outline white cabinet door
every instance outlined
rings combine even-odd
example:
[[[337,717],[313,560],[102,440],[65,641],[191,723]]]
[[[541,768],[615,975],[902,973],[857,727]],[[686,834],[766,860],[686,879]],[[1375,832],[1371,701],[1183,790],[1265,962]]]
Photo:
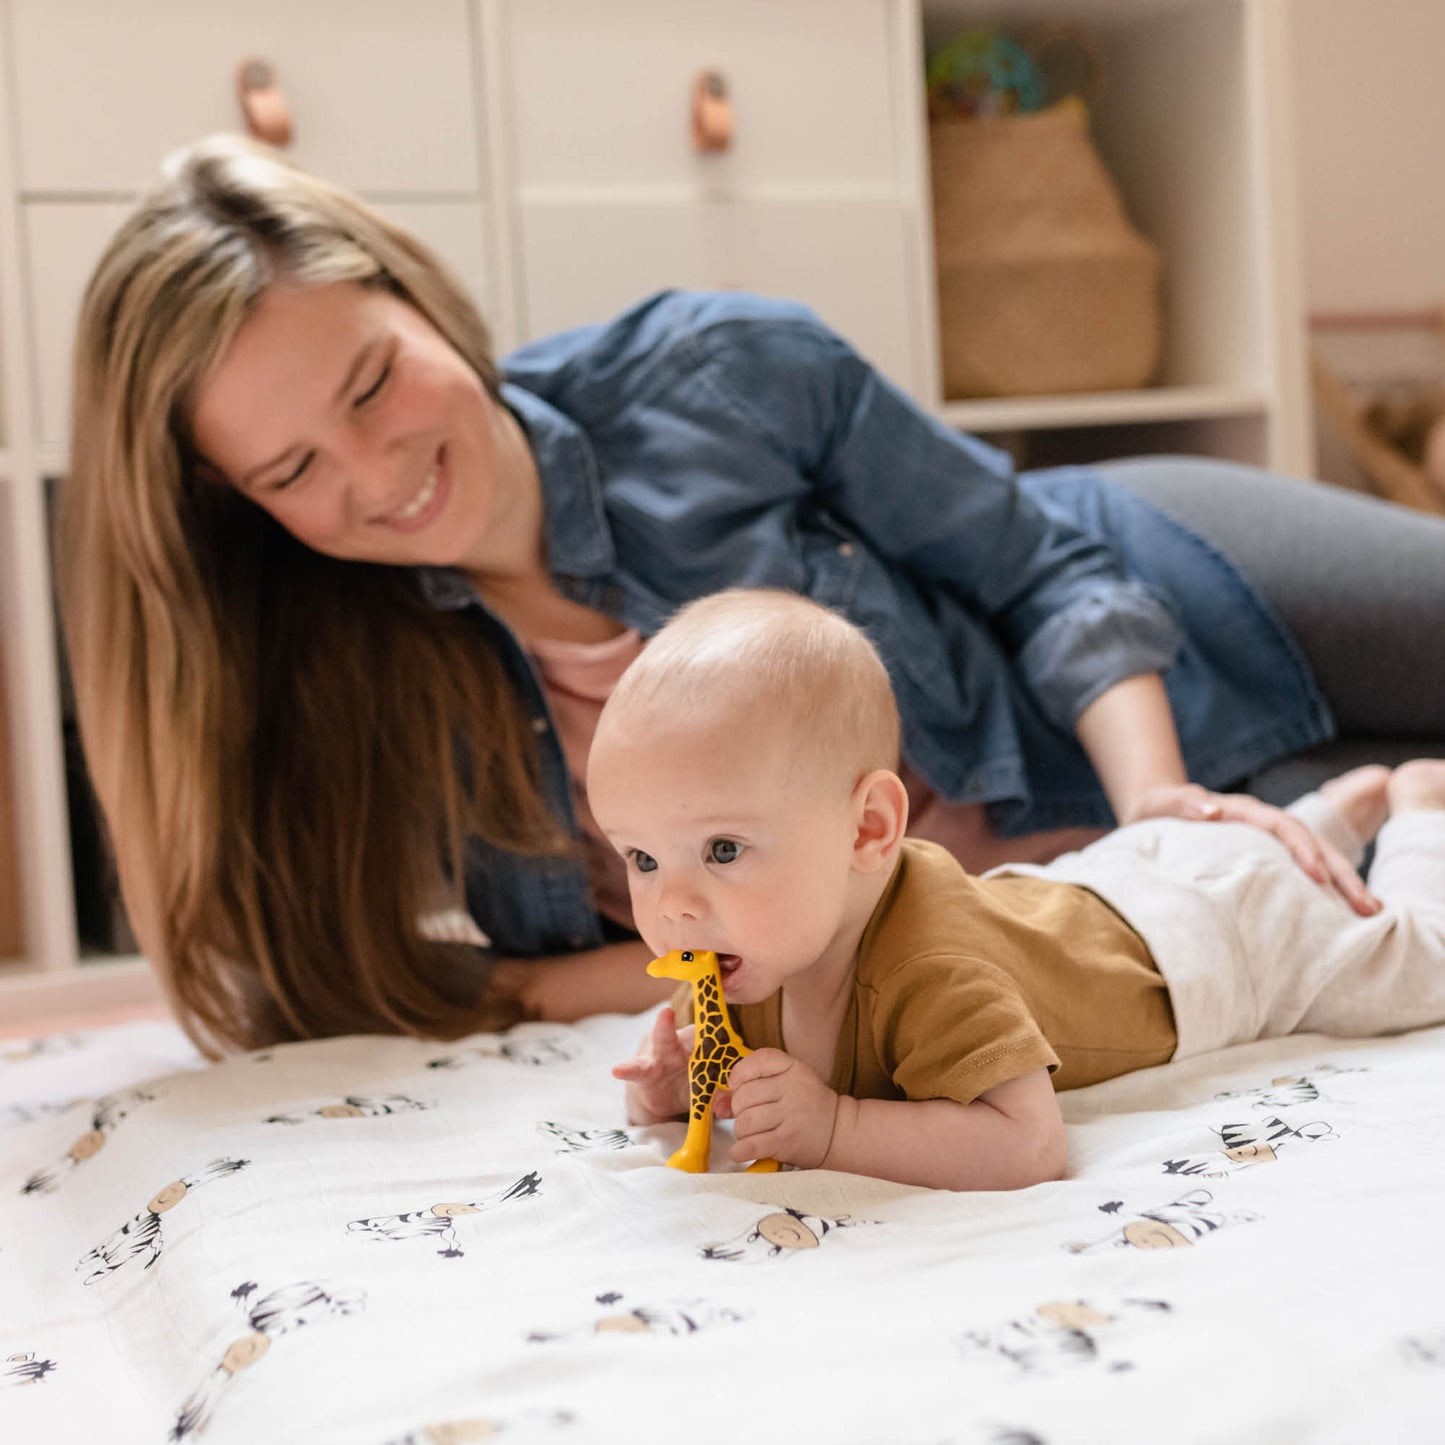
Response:
[[[295,127],[293,153],[302,165],[351,190],[415,194],[474,194],[479,188],[479,156],[472,82],[472,31],[467,0],[165,0],[147,0],[143,7],[111,0],[10,0],[20,187],[27,193],[133,193],[149,183],[164,153],[207,132],[243,129],[234,78],[239,62],[254,55],[269,61],[291,106]]]
[[[513,112],[513,181],[520,244],[518,286],[521,330],[526,337],[605,318],[661,287],[737,288],[806,302],[906,389],[921,394],[924,380],[916,335],[914,211],[900,161],[896,15],[892,0],[514,0],[506,7],[505,50]],[[693,81],[709,69],[722,75],[734,116],[731,146],[722,152],[700,152],[693,146],[690,125]]]
[[[733,0],[686,4],[676,0],[516,0],[507,11],[517,179],[523,195],[573,187],[788,187],[894,186],[895,154],[890,6],[883,0]],[[735,127],[730,151],[698,155],[689,138],[693,78],[704,68],[721,72],[731,97]]]
[[[903,218],[892,203],[872,201],[799,202],[779,201],[664,203],[537,203],[523,206],[526,323],[529,336],[605,319],[650,292],[668,286],[709,289],[734,288],[805,302],[905,390],[918,391],[908,295],[909,253]]]
[[[22,239],[29,282],[28,292],[31,389],[35,408],[35,435],[48,464],[68,449],[71,353],[81,297],[99,256],[130,208],[126,204],[97,202],[90,204],[30,204],[22,207]]]

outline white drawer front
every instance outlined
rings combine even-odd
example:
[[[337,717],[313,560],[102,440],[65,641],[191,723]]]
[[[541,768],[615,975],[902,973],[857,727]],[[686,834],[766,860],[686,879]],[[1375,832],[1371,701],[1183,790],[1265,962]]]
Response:
[[[740,289],[807,303],[896,383],[916,395],[920,389],[909,322],[909,250],[899,209],[887,202],[751,202],[746,203],[524,204],[526,332],[532,338],[575,325],[603,321],[650,292],[669,286],[706,289]]]
[[[143,7],[111,0],[11,0],[20,184],[28,192],[132,193],[149,183],[164,153],[203,134],[244,129],[235,87],[236,65],[250,55],[268,59],[292,108],[297,162],[348,188],[393,193],[476,193],[480,178],[472,88],[472,49],[467,0],[251,0],[147,0]]]
[[[514,0],[508,13],[518,179],[525,195],[549,188],[612,186],[892,186],[895,170],[890,68],[893,64],[887,0]],[[698,71],[721,70],[729,87],[735,121],[733,145],[728,152],[699,155],[690,140],[691,86]]]
[[[31,354],[38,413],[36,424],[39,441],[48,461],[62,456],[68,447],[71,349],[80,299],[94,266],[129,206],[118,203],[30,203],[23,208],[24,235],[29,283]],[[483,212],[475,203],[419,202],[380,205],[378,209],[419,236],[456,272],[486,314],[490,298]]]
[[[80,300],[94,266],[130,206],[118,202],[79,205],[31,203],[23,208],[22,219],[30,314],[32,396],[38,413],[35,419],[36,435],[47,460],[68,448],[71,355]]]

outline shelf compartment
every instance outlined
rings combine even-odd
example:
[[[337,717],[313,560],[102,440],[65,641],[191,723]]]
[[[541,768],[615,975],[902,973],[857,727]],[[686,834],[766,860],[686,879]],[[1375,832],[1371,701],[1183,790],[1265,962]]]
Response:
[[[1102,88],[1089,107],[1091,134],[1102,159],[1121,191],[1129,217],[1160,250],[1163,351],[1158,376],[1161,394],[1188,402],[1195,388],[1264,393],[1277,386],[1275,344],[1275,263],[1271,239],[1278,196],[1258,79],[1263,41],[1259,9],[1243,0],[1204,4],[1189,0],[1137,0],[1106,6],[1084,0],[922,0],[924,43],[929,53],[963,29],[988,24],[1021,38],[1045,19],[1082,22],[1096,41],[1103,61]]]

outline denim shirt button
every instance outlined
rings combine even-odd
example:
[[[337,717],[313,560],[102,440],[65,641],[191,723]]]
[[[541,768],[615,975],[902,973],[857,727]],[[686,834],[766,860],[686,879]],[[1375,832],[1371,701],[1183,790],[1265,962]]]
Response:
[[[839,545],[837,549],[839,555],[845,558],[851,557],[854,553],[855,549],[854,544],[850,542],[844,542]]]
[[[546,716],[536,716],[531,719],[531,726],[533,731],[538,735],[543,735],[548,731],[549,725]]]
[[[983,785],[982,780],[975,776],[968,779],[965,785],[965,793],[969,796],[976,796],[983,791]]]

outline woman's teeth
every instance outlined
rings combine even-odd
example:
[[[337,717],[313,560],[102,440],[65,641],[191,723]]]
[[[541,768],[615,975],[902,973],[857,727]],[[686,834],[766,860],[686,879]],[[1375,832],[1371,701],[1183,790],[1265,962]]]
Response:
[[[436,493],[438,482],[438,476],[434,467],[428,474],[421,487],[409,502],[393,514],[393,519],[404,522],[412,519],[418,515],[430,504]]]

